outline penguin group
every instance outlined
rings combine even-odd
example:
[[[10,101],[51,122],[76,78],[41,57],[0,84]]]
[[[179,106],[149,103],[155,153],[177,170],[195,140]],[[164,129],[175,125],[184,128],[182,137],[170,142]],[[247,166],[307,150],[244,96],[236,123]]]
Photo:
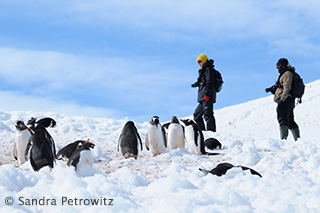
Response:
[[[51,118],[43,118],[38,121],[36,117],[32,117],[26,124],[21,120],[16,121],[15,125],[16,133],[16,143],[14,146],[13,155],[20,165],[28,161],[33,171],[38,171],[42,168],[47,166],[54,169],[56,159],[65,161],[67,165],[75,167],[76,171],[85,166],[92,166],[93,162],[91,151],[96,145],[87,140],[78,140],[68,144],[56,153],[55,143],[47,128],[52,128],[56,126],[56,121]],[[150,152],[153,157],[169,151],[181,148],[186,148],[191,154],[206,155],[219,155],[219,153],[208,152],[205,148],[212,150],[222,148],[222,144],[215,138],[208,138],[204,141],[204,136],[201,130],[194,120],[190,119],[179,119],[175,116],[168,122],[161,125],[159,116],[153,116],[148,123],[148,127],[145,139],[145,147]],[[137,159],[139,154],[139,150],[143,150],[142,140],[139,134],[138,130],[133,121],[128,121],[124,126],[119,137],[118,142],[117,150],[121,149],[121,153],[125,159],[129,158],[133,158]],[[252,169],[244,166],[234,166],[229,163],[221,163],[211,170],[198,169],[206,174],[210,173],[214,175],[221,176],[225,174],[230,168],[238,167],[244,170],[248,170],[254,175],[262,177],[259,173]]]
[[[165,123],[161,125],[159,116],[153,116],[148,123],[148,128],[145,139],[145,145],[146,149],[150,152],[153,157],[171,150],[182,148],[186,146],[188,151],[193,154],[206,155],[217,155],[220,153],[210,153],[205,150],[205,145],[209,149],[221,149],[221,144],[218,140],[213,138],[208,138],[205,142],[202,131],[194,121],[190,119],[185,120],[179,119],[175,116],[173,116],[170,122]],[[128,121],[123,128],[120,137],[118,141],[118,151],[120,146],[122,154],[126,159],[132,157],[137,159],[139,148],[138,150],[139,143],[142,151],[142,143],[137,129],[132,121]]]
[[[38,171],[42,168],[47,166],[52,169],[54,167],[56,159],[63,160],[68,160],[67,165],[74,166],[76,170],[80,167],[84,165],[92,165],[92,157],[90,152],[90,148],[94,148],[95,145],[88,140],[86,141],[79,140],[67,145],[67,146],[60,150],[56,156],[56,149],[54,140],[50,134],[47,130],[48,127],[52,128],[56,126],[56,122],[54,119],[46,117],[39,120],[35,117],[33,117],[27,122],[27,126],[22,120],[17,120],[15,124],[16,132],[16,142],[14,146],[13,153],[14,158],[18,161],[19,166],[26,162],[30,164],[31,170]]]

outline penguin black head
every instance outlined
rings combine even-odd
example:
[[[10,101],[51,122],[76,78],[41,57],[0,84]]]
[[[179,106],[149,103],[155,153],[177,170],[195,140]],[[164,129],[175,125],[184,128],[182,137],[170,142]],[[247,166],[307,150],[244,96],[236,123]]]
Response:
[[[187,120],[180,119],[180,121],[181,121],[187,126],[191,125],[195,125],[196,124],[193,120],[189,119],[185,119]]]
[[[78,144],[78,148],[80,146],[84,146],[86,143],[87,145],[86,146],[88,146],[90,148],[94,148],[95,146],[96,145],[88,141],[91,139],[89,139],[85,140],[87,141],[80,141],[82,142]]]
[[[34,125],[36,122],[37,117],[32,117],[30,118],[32,119],[28,120],[27,125],[29,126],[30,125]]]
[[[92,143],[86,142],[85,143],[80,145],[81,144],[78,145],[77,150],[81,151],[84,150],[90,150],[90,144]]]
[[[179,121],[177,117],[176,116],[172,116],[171,123],[179,123]]]
[[[26,129],[27,129],[27,127],[23,121],[19,120],[17,120],[15,124],[16,129],[20,131],[22,131]]]
[[[155,125],[157,127],[160,122],[159,121],[159,117],[157,116],[153,116],[150,122],[148,122],[152,125]]]
[[[32,129],[36,128],[37,124],[36,123],[36,119],[38,118],[34,117],[31,117],[31,118],[27,123],[28,130],[32,130]]]

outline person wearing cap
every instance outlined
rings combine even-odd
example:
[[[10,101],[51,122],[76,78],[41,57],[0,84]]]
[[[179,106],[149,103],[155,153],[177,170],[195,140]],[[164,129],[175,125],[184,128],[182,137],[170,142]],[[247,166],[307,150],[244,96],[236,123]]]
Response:
[[[299,127],[294,120],[294,116],[295,98],[289,93],[292,88],[293,74],[295,72],[295,68],[291,66],[286,58],[280,58],[276,64],[277,70],[278,68],[279,75],[278,79],[275,85],[269,88],[266,88],[266,92],[271,92],[274,96],[274,100],[277,104],[277,117],[280,128],[280,140],[286,140],[288,136],[288,131],[290,128],[295,141],[300,138],[300,134]]]
[[[197,62],[200,68],[198,72],[198,78],[195,83],[190,86],[194,87],[198,87],[198,96],[197,100],[199,104],[198,105],[193,115],[194,119],[201,129],[204,130],[216,132],[216,124],[214,115],[213,110],[213,105],[216,101],[216,92],[214,89],[214,83],[215,75],[213,61],[211,58],[210,61],[205,54],[202,54],[197,57]],[[207,122],[205,126],[204,120]]]

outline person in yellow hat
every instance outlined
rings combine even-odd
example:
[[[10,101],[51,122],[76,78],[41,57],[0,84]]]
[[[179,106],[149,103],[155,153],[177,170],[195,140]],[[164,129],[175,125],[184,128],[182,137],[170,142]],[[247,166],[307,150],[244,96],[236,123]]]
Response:
[[[197,57],[197,62],[200,68],[198,72],[198,78],[195,83],[190,86],[194,87],[198,87],[198,97],[197,101],[199,103],[193,115],[194,119],[201,129],[204,130],[216,132],[216,124],[214,115],[213,110],[213,105],[216,101],[215,83],[214,78],[215,80],[214,64],[213,66],[214,61],[208,58],[205,54],[202,54]],[[204,120],[207,122],[205,126]]]

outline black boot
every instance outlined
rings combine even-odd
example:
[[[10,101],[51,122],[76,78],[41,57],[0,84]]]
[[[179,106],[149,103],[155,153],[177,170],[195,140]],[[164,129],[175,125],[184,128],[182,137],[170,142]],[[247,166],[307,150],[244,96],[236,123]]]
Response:
[[[282,140],[286,140],[288,136],[288,132],[289,128],[286,126],[280,126],[280,139]]]
[[[206,121],[207,125],[207,131],[211,131],[216,132],[216,126],[215,119],[216,118],[212,117]]]
[[[291,129],[292,134],[295,141],[299,140],[297,139],[300,138],[300,133],[299,128],[293,128],[295,129]]]

